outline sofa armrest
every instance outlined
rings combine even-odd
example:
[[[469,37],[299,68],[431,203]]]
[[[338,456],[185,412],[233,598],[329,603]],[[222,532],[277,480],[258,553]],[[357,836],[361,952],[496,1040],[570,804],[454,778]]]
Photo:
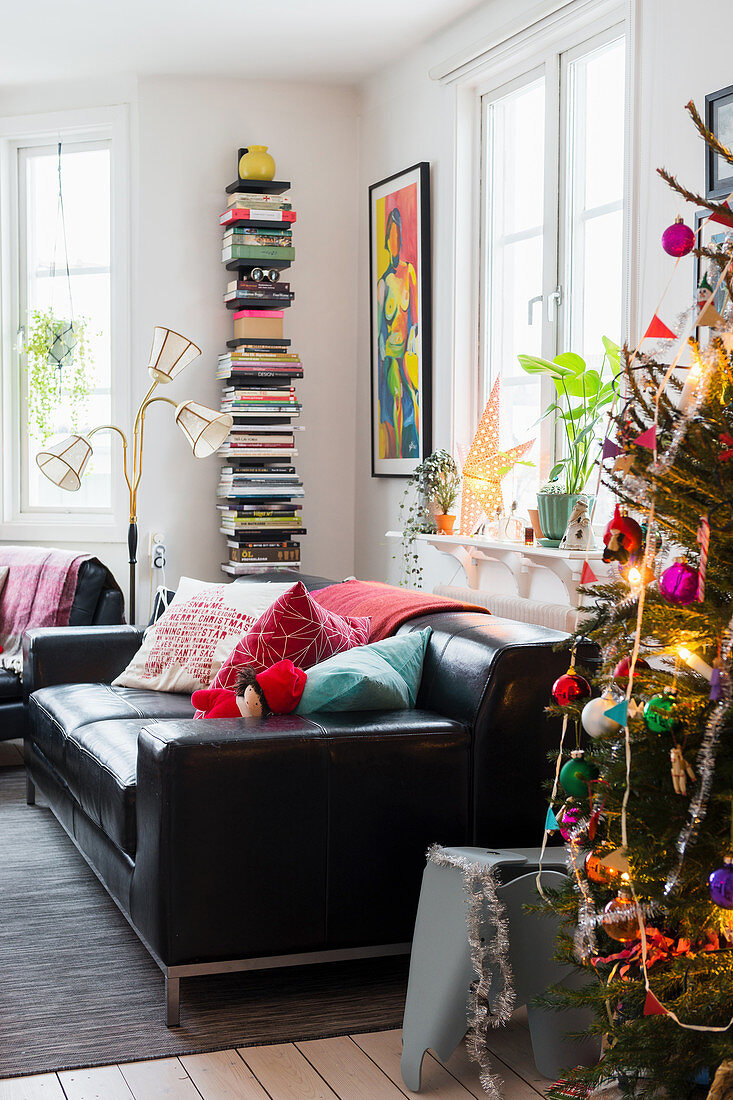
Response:
[[[411,938],[426,847],[434,841],[466,843],[468,830],[469,740],[466,727],[422,711],[399,711],[241,719],[148,721],[138,737],[136,805],[138,842],[130,894],[130,914],[143,939],[167,966],[202,960],[280,955],[332,948],[407,941]]]
[[[23,642],[24,671],[23,676],[24,698],[26,702],[30,693],[39,688],[57,684],[92,682],[110,683],[126,666],[141,645],[143,630],[132,626],[118,625],[114,626],[101,626],[38,628],[26,631]]]

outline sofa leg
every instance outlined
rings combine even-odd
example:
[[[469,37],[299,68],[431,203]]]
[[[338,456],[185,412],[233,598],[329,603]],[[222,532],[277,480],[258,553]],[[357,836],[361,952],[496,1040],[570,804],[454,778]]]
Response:
[[[180,1026],[180,979],[169,977],[167,974],[165,978],[166,1000],[166,1026],[170,1028]]]
[[[36,796],[35,785],[29,775],[26,773],[26,804],[30,806],[34,806],[36,801],[35,794]]]

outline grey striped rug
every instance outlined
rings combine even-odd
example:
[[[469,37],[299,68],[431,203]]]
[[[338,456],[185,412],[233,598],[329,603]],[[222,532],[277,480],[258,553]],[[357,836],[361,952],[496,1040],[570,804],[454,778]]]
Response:
[[[23,769],[0,769],[0,1077],[222,1049],[401,1027],[407,972],[405,959],[371,960],[183,980],[181,984],[182,1028],[171,1031],[164,1025],[163,976],[47,807],[26,807]]]

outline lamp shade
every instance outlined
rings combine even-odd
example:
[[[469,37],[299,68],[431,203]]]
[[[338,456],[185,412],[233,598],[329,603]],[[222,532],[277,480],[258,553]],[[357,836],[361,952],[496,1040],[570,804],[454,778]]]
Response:
[[[92,452],[92,447],[88,439],[80,435],[71,435],[59,443],[36,455],[36,462],[43,474],[56,485],[66,490],[75,491],[80,488],[82,476]]]
[[[148,366],[149,373],[154,382],[167,383],[171,381],[192,361],[202,353],[194,343],[178,333],[167,328],[156,326]]]
[[[175,417],[177,424],[190,443],[195,458],[203,458],[215,453],[227,437],[233,423],[232,416],[209,408],[194,401],[185,401],[177,407]]]

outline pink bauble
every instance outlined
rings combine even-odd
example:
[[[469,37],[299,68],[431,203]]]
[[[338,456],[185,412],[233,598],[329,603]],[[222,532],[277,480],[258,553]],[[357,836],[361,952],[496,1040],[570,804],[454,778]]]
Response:
[[[678,605],[686,605],[695,601],[698,594],[699,579],[697,570],[685,562],[678,561],[667,568],[661,575],[659,585],[661,593],[668,602]]]
[[[669,226],[662,235],[662,246],[665,252],[674,257],[681,257],[687,255],[694,248],[695,238],[694,231],[680,220]]]

